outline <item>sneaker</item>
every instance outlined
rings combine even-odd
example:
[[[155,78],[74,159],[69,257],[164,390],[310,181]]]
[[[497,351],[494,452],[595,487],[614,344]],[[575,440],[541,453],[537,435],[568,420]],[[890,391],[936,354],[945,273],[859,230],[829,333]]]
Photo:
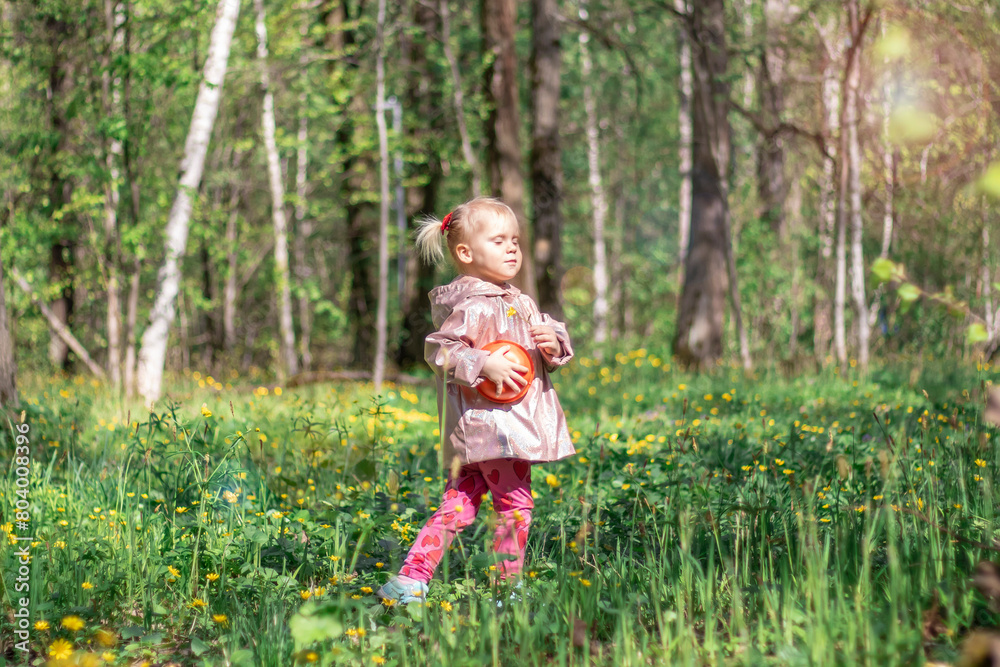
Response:
[[[377,597],[384,600],[394,600],[399,603],[404,604],[408,604],[412,602],[423,602],[426,597],[428,591],[428,587],[425,583],[407,578],[408,582],[396,577],[392,577],[388,582],[380,587],[376,593]]]

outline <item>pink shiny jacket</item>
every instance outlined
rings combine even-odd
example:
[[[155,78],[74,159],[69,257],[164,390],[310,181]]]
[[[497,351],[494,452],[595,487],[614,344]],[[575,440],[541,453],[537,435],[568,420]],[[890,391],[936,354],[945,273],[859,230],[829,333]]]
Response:
[[[555,368],[567,364],[573,355],[570,339],[565,325],[540,312],[532,299],[507,283],[501,286],[463,274],[450,283],[430,291],[433,322],[437,330],[425,339],[425,358],[437,375],[439,417],[442,425],[445,470],[450,470],[453,459],[457,457],[461,465],[500,458],[511,458],[539,462],[560,460],[575,453],[564,415],[549,375]],[[479,394],[475,387],[485,380],[479,375],[489,354],[480,347],[497,339],[511,340],[525,348],[532,357],[536,374],[525,396],[515,403],[503,404],[493,402]],[[562,348],[560,356],[546,358],[533,344],[529,328],[540,323],[554,328]]]

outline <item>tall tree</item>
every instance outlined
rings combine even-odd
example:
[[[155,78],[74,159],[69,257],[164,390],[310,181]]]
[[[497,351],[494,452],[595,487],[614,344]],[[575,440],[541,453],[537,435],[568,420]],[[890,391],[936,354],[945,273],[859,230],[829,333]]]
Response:
[[[693,115],[692,210],[690,243],[685,265],[685,278],[680,300],[677,327],[673,342],[674,353],[685,364],[704,367],[712,363],[722,355],[723,316],[728,285],[745,367],[749,365],[749,355],[742,323],[729,228],[726,175],[730,152],[730,126],[728,118],[729,85],[726,78],[728,60],[726,48],[723,0],[708,0],[694,3],[682,19],[692,41],[692,68],[694,77]]]
[[[424,160],[414,168],[420,179],[407,188],[407,205],[413,230],[419,214],[437,214],[439,193],[443,178],[441,152],[447,132],[444,107],[445,83],[442,69],[435,66],[428,49],[437,31],[438,19],[440,15],[440,38],[447,55],[451,52],[446,25],[448,15],[448,0],[441,0],[438,13],[424,2],[413,2],[413,20],[418,29],[408,41],[403,33],[403,52],[408,72],[404,104],[411,118],[425,119],[425,124],[410,123],[406,125],[407,140],[411,145],[423,147],[418,152]],[[424,262],[414,253],[412,264],[414,269],[408,272],[406,294],[402,311],[402,330],[397,362],[401,368],[424,364],[424,338],[433,331],[426,294],[434,287],[435,267]],[[473,196],[479,196],[479,165],[471,151],[471,143],[465,126],[458,64],[452,53],[446,56],[456,86],[460,87],[453,98],[464,154],[468,143],[466,161],[473,176]]]
[[[386,0],[379,0],[376,25],[376,122],[378,131],[380,164],[380,191],[378,300],[377,306],[375,360],[373,374],[373,381],[376,393],[380,393],[385,371],[387,335],[389,264],[388,231],[390,201],[388,140],[385,114],[387,110],[385,95],[385,38]]]
[[[867,368],[869,359],[869,334],[868,306],[865,288],[865,275],[863,253],[863,225],[861,191],[861,151],[859,135],[860,96],[859,92],[861,51],[867,23],[872,9],[862,22],[858,0],[848,0],[847,5],[852,41],[853,59],[849,64],[846,78],[847,88],[845,103],[848,138],[848,158],[850,165],[850,198],[852,299],[854,305],[858,344],[858,362],[862,368]]]
[[[120,242],[118,226],[118,211],[120,200],[119,186],[123,148],[121,138],[113,131],[108,139],[105,156],[108,178],[105,188],[104,232],[106,244],[107,315],[106,319],[108,346],[107,368],[112,385],[116,387],[121,384],[122,340],[122,322],[120,268]],[[106,116],[116,120],[122,118],[121,103],[122,80],[116,63],[124,52],[125,3],[112,0],[104,0],[107,46],[102,78],[102,96]]]
[[[691,213],[692,123],[691,117],[692,94],[691,45],[685,29],[681,28],[678,32],[680,77],[679,76],[678,125],[679,134],[678,163],[681,180],[678,197],[679,220],[678,225],[679,234],[678,245],[678,284],[682,286],[683,282],[690,235]],[[674,0],[674,9],[681,14],[686,14],[688,10],[686,0]]]
[[[522,174],[522,153],[519,136],[520,128],[519,99],[517,79],[517,56],[515,48],[516,0],[480,0],[480,12],[483,40],[483,50],[489,64],[486,70],[486,97],[489,113],[485,128],[487,144],[488,172],[491,191],[512,209],[518,221],[522,247],[531,249],[531,235],[524,207],[524,180]],[[533,252],[523,252],[522,270],[514,281],[525,293],[537,298]]]
[[[593,312],[594,324],[594,343],[601,344],[606,342],[608,337],[608,274],[605,232],[605,228],[608,206],[600,169],[600,155],[599,132],[595,97],[592,86],[593,67],[588,45],[590,35],[583,30],[578,38],[581,57],[581,76],[583,80],[583,95],[587,144],[588,180],[591,192],[594,265],[593,271],[595,292]],[[588,18],[585,0],[581,0],[579,14],[581,20],[585,22]]]
[[[300,68],[301,90],[299,94],[299,119],[296,140],[296,165],[295,230],[293,236],[293,243],[295,263],[295,273],[298,284],[299,298],[299,317],[300,333],[299,344],[303,371],[309,371],[312,365],[311,339],[313,316],[313,308],[309,284],[313,271],[308,259],[307,244],[311,239],[313,232],[313,219],[309,216],[307,205],[308,183],[307,173],[308,165],[308,114],[309,92],[311,88],[308,68],[309,50],[312,45],[308,37],[309,16],[307,3],[303,3],[300,31],[301,47],[299,63]]]
[[[9,320],[4,288],[4,279],[2,257],[0,257],[0,407],[17,407],[19,403],[16,379],[17,371],[11,327]]]
[[[257,54],[260,71],[260,79],[263,96],[262,123],[264,144],[267,160],[272,206],[272,219],[275,243],[275,278],[278,301],[280,354],[279,379],[298,373],[298,363],[296,353],[291,301],[287,222],[284,205],[284,181],[275,137],[276,129],[273,94],[270,88],[270,80],[267,61],[267,41],[265,7],[262,0],[254,0],[256,12]]]
[[[450,11],[449,0],[440,0],[439,7],[441,20],[442,42],[444,54],[449,65],[453,87],[453,103],[464,157],[471,173],[472,187],[472,197],[479,197],[482,193],[480,166],[474,151],[465,120],[463,87],[458,62],[451,47]]]
[[[764,6],[761,49],[757,80],[757,91],[760,102],[761,119],[768,128],[778,128],[783,119],[786,86],[785,73],[787,54],[782,35],[789,16],[789,0],[766,0]],[[762,133],[757,145],[757,189],[762,211],[761,217],[781,240],[785,235],[785,216],[783,207],[788,195],[788,186],[785,175],[785,140],[781,131]]]
[[[175,302],[179,289],[181,275],[179,263],[184,254],[192,205],[192,194],[197,192],[201,179],[208,145],[221,97],[233,33],[239,12],[240,0],[220,0],[215,25],[211,33],[203,80],[196,101],[181,163],[182,173],[174,202],[169,215],[165,231],[165,258],[158,275],[156,296],[150,317],[150,323],[143,335],[139,356],[137,383],[140,394],[149,405],[160,398],[169,329],[175,315]]]
[[[559,137],[559,112],[561,56],[557,0],[532,0],[532,48],[530,62],[532,101],[532,145],[530,155],[530,165],[532,188],[535,276],[538,292],[539,308],[563,320],[560,294],[562,246],[562,170]]]

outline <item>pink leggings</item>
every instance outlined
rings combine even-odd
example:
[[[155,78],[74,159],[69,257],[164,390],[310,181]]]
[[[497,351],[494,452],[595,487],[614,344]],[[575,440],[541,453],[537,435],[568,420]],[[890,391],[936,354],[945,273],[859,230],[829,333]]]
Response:
[[[419,533],[400,570],[400,574],[426,583],[430,581],[442,557],[455,535],[474,521],[487,489],[491,492],[499,519],[494,538],[493,548],[496,553],[516,555],[517,560],[504,560],[497,564],[503,579],[521,572],[533,506],[530,488],[531,478],[531,462],[515,459],[497,459],[462,466],[456,479],[449,476],[441,505]]]

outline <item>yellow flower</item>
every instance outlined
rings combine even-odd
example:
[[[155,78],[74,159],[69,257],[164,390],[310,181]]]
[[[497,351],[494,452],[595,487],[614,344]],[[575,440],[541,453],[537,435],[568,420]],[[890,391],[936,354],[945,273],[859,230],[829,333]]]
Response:
[[[115,654],[109,651],[105,651],[100,657],[106,662],[113,662],[115,659]]]
[[[34,623],[34,628],[39,631],[49,630],[50,625],[46,620],[41,620]]]
[[[212,614],[212,618],[214,622],[220,625],[226,625],[228,621],[227,615],[223,614]]]
[[[203,599],[195,597],[189,605],[192,608],[204,608],[207,604]]]
[[[93,588],[93,584],[88,581],[81,584],[81,588],[88,590]]]
[[[117,642],[117,637],[113,632],[104,628],[100,628],[95,634],[95,638],[100,645],[105,648],[112,648]]]
[[[516,310],[514,310],[514,306],[511,306],[511,307],[507,309],[507,317],[513,317],[518,314]]]
[[[372,658],[373,663],[377,665],[382,665],[386,663],[386,659],[383,657],[378,655],[374,655]]]
[[[202,404],[201,411],[202,415],[206,418],[210,418],[212,416],[212,412],[207,408],[207,404]]]
[[[560,483],[558,479],[555,475],[550,473],[546,477],[545,482],[552,488],[556,488],[560,486]]]
[[[393,606],[396,602],[396,600],[391,598],[383,598],[382,600],[382,604],[387,607],[389,607]]]
[[[183,513],[187,511],[189,509],[186,507],[177,507],[175,510],[176,513]]]
[[[79,617],[74,615],[70,615],[63,618],[61,622],[61,626],[71,631],[77,631],[82,629],[85,625],[84,621]]]
[[[364,586],[360,589],[363,593],[367,594],[371,594],[373,591],[372,587]]]
[[[211,582],[213,582],[219,579],[220,575],[217,573],[212,572],[214,573],[209,573],[206,575],[206,579]]]
[[[591,586],[591,582],[587,579],[580,578],[579,582],[586,587],[590,587]]]
[[[986,462],[984,460],[976,458],[975,462],[974,462],[976,466],[980,467],[984,467],[986,466]]]
[[[56,660],[66,660],[73,654],[73,647],[71,643],[64,639],[58,639],[49,646],[49,655]]]
[[[168,566],[168,570],[171,575],[176,578],[180,576],[180,572],[173,566]]]
[[[319,657],[317,653],[313,651],[309,651],[311,652],[306,653],[305,658],[304,656],[306,662],[316,662]]]
[[[300,592],[300,597],[304,600],[308,600],[311,596],[312,595],[311,591],[307,590],[303,590],[301,591]]]
[[[442,601],[440,604],[442,609],[447,612],[451,612],[453,608],[450,602],[446,601]]]

